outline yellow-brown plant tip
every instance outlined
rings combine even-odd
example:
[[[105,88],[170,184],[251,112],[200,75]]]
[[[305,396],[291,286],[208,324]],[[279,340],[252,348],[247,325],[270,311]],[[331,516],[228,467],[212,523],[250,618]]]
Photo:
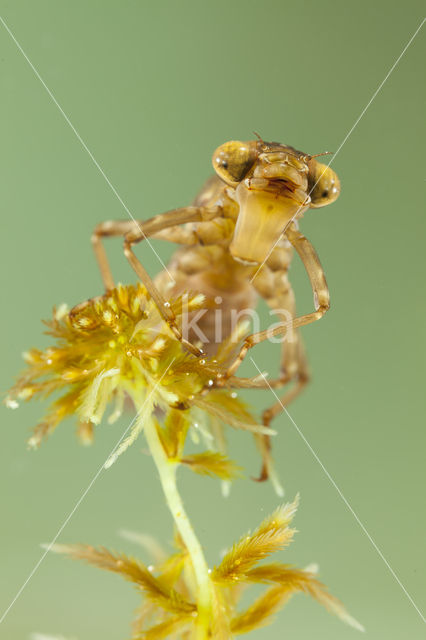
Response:
[[[261,563],[267,556],[285,546],[291,541],[294,531],[290,526],[298,504],[298,496],[292,503],[280,506],[259,525],[255,531],[241,538],[224,557],[220,565],[210,572],[213,590],[213,605],[208,631],[209,637],[223,640],[261,628],[271,623],[275,614],[297,593],[303,593],[313,598],[330,612],[360,631],[365,630],[345,609],[340,601],[330,594],[327,589],[317,578],[315,572],[296,568],[290,565],[278,563]],[[134,625],[133,640],[143,640],[175,639],[192,636],[196,629],[198,613],[194,591],[195,587],[192,561],[182,541],[179,537],[175,542],[177,550],[168,558],[156,542],[152,550],[157,558],[155,566],[146,566],[132,557],[87,545],[54,545],[53,551],[63,553],[102,569],[119,574],[141,590],[144,598]],[[241,610],[239,603],[243,591],[252,584],[265,590]]]
[[[107,422],[115,422],[121,415],[127,399],[131,400],[138,415],[128,436],[107,462],[109,467],[125,449],[132,443],[143,428],[144,419],[156,410],[167,419],[168,414],[172,418],[164,431],[164,438],[169,438],[170,456],[174,457],[173,449],[182,449],[186,434],[192,423],[206,421],[205,429],[210,429],[206,415],[240,429],[271,433],[256,422],[242,402],[236,398],[226,389],[204,391],[211,381],[221,376],[224,370],[224,362],[217,353],[215,358],[198,358],[187,351],[161,316],[156,305],[141,283],[127,286],[119,285],[104,295],[83,302],[69,310],[63,305],[54,311],[52,319],[46,323],[54,343],[44,350],[34,349],[25,352],[26,370],[9,393],[6,402],[9,407],[16,408],[19,400],[29,400],[36,396],[46,397],[54,393],[59,394],[27,443],[30,448],[36,448],[66,417],[75,416],[78,421],[77,435],[83,444],[90,444],[94,437],[94,426],[100,424],[109,405],[114,404]],[[228,462],[218,460],[221,454],[215,454],[217,459],[191,460],[194,470],[210,469],[211,473],[226,478],[235,476],[236,469]],[[170,301],[170,308],[179,324],[183,310],[190,312],[198,308],[204,302],[201,295],[177,297]],[[191,419],[192,409],[197,413],[197,419]],[[180,413],[186,424],[181,424]],[[229,349],[223,351],[229,358]]]

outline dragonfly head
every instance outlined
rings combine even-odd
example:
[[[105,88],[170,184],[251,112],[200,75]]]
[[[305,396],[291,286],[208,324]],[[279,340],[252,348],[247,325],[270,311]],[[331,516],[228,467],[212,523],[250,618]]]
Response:
[[[230,248],[232,256],[241,262],[256,264],[263,262],[280,238],[289,223],[300,218],[308,208],[319,208],[334,201],[340,193],[340,183],[334,171],[327,166],[316,161],[315,157],[304,154],[291,147],[274,142],[267,143],[259,139],[250,142],[230,141],[220,146],[213,155],[213,165],[217,174],[230,188],[229,192],[239,206],[239,212]]]

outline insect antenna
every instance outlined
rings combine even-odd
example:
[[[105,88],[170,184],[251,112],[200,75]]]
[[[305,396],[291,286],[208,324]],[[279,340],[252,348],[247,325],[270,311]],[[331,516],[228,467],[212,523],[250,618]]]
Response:
[[[271,148],[270,147],[271,143],[265,142],[262,138],[257,132],[253,131],[253,134],[257,137],[260,142],[262,146],[262,151],[266,151]]]
[[[266,146],[267,144],[262,138],[256,131],[253,131],[253,133],[258,139],[262,144]]]
[[[336,152],[327,151],[325,152],[324,152],[309,156],[310,160],[311,159],[322,156],[328,155],[332,155]]]

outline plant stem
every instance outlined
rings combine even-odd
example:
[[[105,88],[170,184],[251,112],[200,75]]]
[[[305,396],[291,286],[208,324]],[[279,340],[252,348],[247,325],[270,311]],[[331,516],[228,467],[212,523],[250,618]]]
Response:
[[[162,486],[168,506],[171,512],[179,532],[184,542],[190,556],[194,570],[197,587],[198,626],[196,636],[197,640],[206,640],[208,636],[208,630],[212,607],[212,586],[207,565],[200,542],[197,538],[184,508],[182,500],[177,490],[176,477],[177,463],[169,459],[160,440],[154,421],[150,418],[145,421],[144,429],[146,438],[150,451],[159,473]]]

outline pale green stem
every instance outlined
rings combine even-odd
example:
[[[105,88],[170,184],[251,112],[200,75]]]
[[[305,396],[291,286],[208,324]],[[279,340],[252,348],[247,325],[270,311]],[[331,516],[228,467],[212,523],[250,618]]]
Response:
[[[184,508],[182,500],[177,490],[176,477],[177,464],[168,458],[160,439],[154,421],[150,418],[145,421],[144,430],[146,438],[150,451],[159,473],[162,486],[168,506],[171,512],[179,532],[184,542],[190,556],[194,571],[197,585],[198,626],[196,640],[204,640],[208,638],[208,629],[212,608],[212,585],[207,564],[200,543],[197,538]]]

